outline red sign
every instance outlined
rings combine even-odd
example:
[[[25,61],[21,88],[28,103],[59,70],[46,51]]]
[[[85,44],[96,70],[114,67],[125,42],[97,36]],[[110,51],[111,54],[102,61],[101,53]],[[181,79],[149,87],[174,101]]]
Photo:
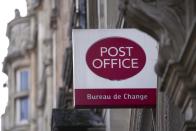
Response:
[[[156,105],[156,89],[152,88],[150,89],[76,89],[75,92],[75,107],[80,108],[85,108],[98,107],[100,108],[107,107],[107,108],[114,107],[112,108],[117,107],[123,108],[130,107],[144,107],[142,108],[149,107],[155,107]]]
[[[86,56],[86,61],[88,66],[91,70],[93,72],[99,76],[107,79],[114,80],[121,80],[129,78],[135,75],[140,72],[143,68],[145,64],[146,60],[146,56],[144,50],[135,42],[131,40],[125,38],[119,37],[108,37],[110,38],[105,38],[100,40],[96,42],[89,48],[87,53]]]

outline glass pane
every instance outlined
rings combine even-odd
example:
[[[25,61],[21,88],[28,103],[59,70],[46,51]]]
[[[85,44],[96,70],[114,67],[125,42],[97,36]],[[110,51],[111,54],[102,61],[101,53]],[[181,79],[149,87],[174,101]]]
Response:
[[[28,97],[22,97],[24,98],[20,98],[20,120],[28,120]]]
[[[32,4],[36,4],[38,1],[39,0],[32,0]]]
[[[79,0],[79,4],[80,12],[79,16],[80,22],[80,26],[82,29],[86,28],[86,0]]]
[[[28,88],[28,84],[29,78],[28,71],[22,71],[20,74],[20,91],[26,91]]]

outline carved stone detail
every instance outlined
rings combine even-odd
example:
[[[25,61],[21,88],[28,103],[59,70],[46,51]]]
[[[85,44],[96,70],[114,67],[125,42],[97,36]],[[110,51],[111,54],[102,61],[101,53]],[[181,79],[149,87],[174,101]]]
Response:
[[[183,19],[185,19],[185,7],[183,6],[184,2],[185,1],[181,0],[180,4],[175,2],[176,1],[159,1],[145,2],[141,0],[128,0],[130,1],[124,0],[125,4],[127,4],[127,11],[125,16],[128,24],[128,27],[134,27],[149,33],[151,35],[159,42],[160,47],[159,60],[155,68],[158,75],[162,76],[167,65],[169,61],[174,61],[179,58],[178,57],[185,41],[185,23]]]
[[[28,17],[22,17],[16,16],[16,18],[9,23],[7,29],[7,35],[10,41],[10,43],[8,49],[8,55],[14,53],[12,52],[17,52],[23,49],[30,48],[28,47],[34,46],[31,44],[33,44],[30,40],[30,18]]]
[[[51,65],[52,61],[52,47],[53,49],[52,44],[52,39],[46,39],[43,41],[44,45],[43,56],[44,61],[44,65],[49,66],[47,65]]]
[[[13,61],[18,59],[19,58],[23,57],[29,53],[27,52],[35,47],[35,43],[33,38],[32,40],[31,33],[30,21],[32,17],[33,16],[20,17],[20,13],[19,10],[16,10],[15,13],[15,19],[8,23],[7,29],[7,33],[6,34],[9,39],[9,42],[8,53],[4,60],[3,64],[3,72],[7,73],[7,65]]]
[[[159,86],[160,90],[168,97],[169,101],[175,104],[179,108],[182,113],[182,116],[184,116],[184,127],[183,131],[192,131],[196,129],[196,107],[195,103],[196,97],[196,91],[195,87],[196,83],[196,76],[195,78],[196,70],[196,36],[195,38],[196,30],[196,24],[195,1],[175,0],[125,0],[120,4],[124,3],[122,7],[126,10],[125,17],[124,15],[128,27],[132,27],[137,28],[151,35],[158,41],[159,45],[159,52],[158,61],[155,67],[155,70],[160,77]]]

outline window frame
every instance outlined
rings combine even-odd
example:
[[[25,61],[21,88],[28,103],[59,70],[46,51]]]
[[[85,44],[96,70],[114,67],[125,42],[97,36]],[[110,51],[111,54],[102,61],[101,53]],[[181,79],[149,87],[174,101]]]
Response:
[[[30,72],[29,68],[23,68],[16,71],[16,92],[24,92],[29,91],[30,87]],[[28,73],[28,83],[27,81],[28,86],[26,90],[21,90],[21,74],[23,71],[27,71]]]
[[[29,103],[29,96],[22,96],[24,97],[20,97],[16,98],[15,102],[16,104],[16,124],[20,125],[27,124],[28,124],[29,120],[29,108],[30,110],[29,106],[30,108]],[[28,103],[27,108],[27,119],[21,119],[21,103],[23,98],[27,98],[27,103],[28,101],[27,105]]]
[[[15,104],[15,124],[18,125],[25,125],[29,123],[30,117],[30,97],[31,81],[31,76],[30,67],[26,66],[28,67],[24,66],[26,67],[16,68],[15,73],[15,96],[14,94],[15,98],[14,102]],[[23,98],[27,98],[27,118],[23,119],[21,119],[21,115],[22,111],[21,106],[22,100]],[[21,88],[21,81],[22,75],[20,74],[24,71],[27,71],[28,78],[27,79],[27,88]]]

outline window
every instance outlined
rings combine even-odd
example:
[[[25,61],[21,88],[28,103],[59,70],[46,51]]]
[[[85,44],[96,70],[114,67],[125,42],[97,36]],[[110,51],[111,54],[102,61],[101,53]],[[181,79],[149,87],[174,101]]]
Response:
[[[86,27],[86,0],[79,0],[79,8],[80,12],[79,15],[80,27],[83,29],[87,28]]]
[[[73,27],[76,28],[82,28],[82,29],[86,28],[87,24],[86,21],[87,23],[86,18],[86,0],[75,0],[74,2],[75,6],[75,10],[74,8],[75,12],[76,17],[75,15],[76,18],[72,21],[74,21],[74,23]]]
[[[16,77],[17,81],[17,90],[18,92],[27,91],[29,88],[29,70],[27,69],[21,69],[23,70],[19,70],[17,73],[17,79]]]
[[[23,124],[28,122],[29,115],[28,117],[29,111],[29,101],[28,96],[24,96],[26,97],[17,98],[16,101],[16,112],[17,110],[16,114],[17,116],[16,115],[17,121],[17,123]]]
[[[23,97],[25,98],[20,98],[20,120],[27,120],[28,118],[28,97]]]
[[[23,68],[16,71],[16,91],[15,96],[16,94],[15,98],[16,108],[15,113],[16,111],[16,124],[24,124],[28,123],[29,115],[29,96],[30,80],[30,72],[28,68]]]
[[[40,2],[40,0],[31,0],[32,7],[35,8],[39,6]]]
[[[32,2],[33,4],[38,2],[38,0],[32,0]]]

